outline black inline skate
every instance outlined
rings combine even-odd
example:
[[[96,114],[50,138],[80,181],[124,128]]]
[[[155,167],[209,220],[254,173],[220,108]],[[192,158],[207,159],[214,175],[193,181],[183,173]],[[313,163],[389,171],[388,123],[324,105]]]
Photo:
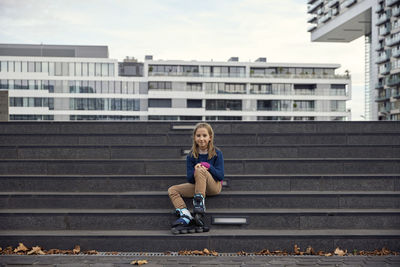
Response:
[[[193,210],[195,227],[195,231],[199,233],[202,232],[207,232],[209,231],[209,227],[205,225],[204,221],[205,211],[206,210],[204,197],[200,194],[195,194],[193,200]]]
[[[195,233],[196,231],[196,227],[194,219],[191,215],[189,211],[186,209],[176,209],[176,213],[177,217],[179,217],[172,225],[171,232],[174,234],[180,234]]]

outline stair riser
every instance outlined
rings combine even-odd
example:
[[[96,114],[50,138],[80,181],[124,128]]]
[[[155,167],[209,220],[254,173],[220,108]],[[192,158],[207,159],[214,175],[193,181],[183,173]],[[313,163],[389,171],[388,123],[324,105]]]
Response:
[[[191,133],[192,130],[172,130],[173,125],[179,125],[193,126],[197,122],[150,122],[145,122],[2,122],[0,125],[0,134],[6,133],[9,134],[17,134],[22,132],[39,134],[80,133],[96,134],[100,132],[114,134],[131,134],[174,133],[178,132]],[[398,123],[393,121],[380,122],[325,122],[321,121],[309,122],[276,122],[272,121],[242,122],[216,122],[212,121],[210,122],[216,134],[233,133],[231,134],[246,133],[368,133],[395,132],[400,133],[400,127]]]
[[[106,161],[102,160],[92,161],[28,161],[0,161],[0,172],[4,175],[22,175],[26,174],[33,175],[136,175],[177,175],[186,173],[186,162],[183,160],[169,161],[135,160],[127,161]],[[400,173],[400,160],[389,159],[384,160],[313,160],[225,160],[225,172],[227,175],[232,174],[396,174]]]
[[[0,214],[0,230],[166,230],[170,229],[172,222],[176,220],[176,216],[169,214],[144,214],[117,214],[113,213],[105,214],[10,214]],[[211,218],[212,216],[243,217],[243,214],[229,214],[207,213],[205,220],[206,224],[211,226],[214,229],[230,229],[234,230],[245,229],[274,229],[285,230],[283,229],[298,230],[335,229],[400,229],[400,214],[311,214],[266,214],[262,215],[246,214],[248,225],[211,225]]]
[[[346,249],[351,253],[355,248],[358,251],[364,250],[371,251],[385,247],[390,250],[395,251],[400,251],[400,237],[364,236],[347,237],[337,236],[322,236],[318,237],[308,236],[232,236],[228,237],[224,236],[211,236],[199,233],[200,234],[161,236],[116,236],[110,237],[106,236],[59,236],[56,238],[50,238],[46,236],[1,236],[0,241],[0,247],[8,247],[10,244],[15,245],[21,242],[28,247],[39,245],[45,249],[57,248],[60,249],[72,249],[75,245],[79,244],[82,250],[113,251],[130,252],[134,251],[141,252],[159,252],[189,250],[202,250],[206,248],[220,252],[226,252],[235,253],[240,251],[253,252],[257,252],[266,249],[272,251],[285,249],[292,253],[295,243],[304,251],[308,246],[312,246],[316,251],[322,250],[332,252],[338,247],[342,249]]]
[[[215,145],[220,145],[308,145],[396,145],[400,145],[400,141],[398,137],[400,133],[388,133],[380,134],[346,134],[282,134],[220,134],[215,136]],[[158,145],[184,145],[190,147],[192,144],[192,138],[190,133],[188,134],[158,134],[136,135],[131,134],[127,135],[119,135],[111,134],[107,135],[101,134],[87,135],[89,134],[75,135],[58,134],[56,135],[32,135],[28,134],[0,135],[0,145],[57,145],[61,146],[66,145]]]
[[[270,209],[285,208],[400,208],[400,198],[396,195],[385,194],[385,195],[323,195],[244,195],[240,196],[230,195],[221,195],[214,197],[208,197],[205,205],[209,208],[256,208]],[[10,209],[17,208],[66,208],[89,209],[173,209],[172,205],[167,195],[150,196],[138,195],[117,195],[108,195],[89,196],[81,195],[66,195],[40,196],[34,195],[16,196],[4,195],[0,196],[0,208]],[[190,199],[186,199],[188,207],[192,207]]]
[[[18,177],[4,177],[0,178],[0,192],[107,192],[148,191],[166,191],[170,186],[187,182],[185,177],[159,177],[161,178],[131,177],[124,178],[118,177],[73,177],[65,178],[61,176],[59,177],[28,177],[24,178]],[[292,177],[284,176],[259,178],[249,177],[232,177],[226,176],[225,179],[228,185],[223,187],[223,191],[257,191],[261,190],[272,191],[300,191],[304,190],[311,191],[400,191],[400,176],[394,177],[344,177],[338,176]]]
[[[22,147],[10,147],[0,147],[0,158],[3,159],[149,159],[172,158],[184,158],[187,156],[182,154],[182,150],[186,150],[190,147],[182,147],[170,148],[161,146],[157,147],[106,147],[102,146],[94,147]],[[344,146],[328,147],[324,146],[318,147],[223,147],[219,147],[223,152],[225,159],[234,159],[238,157],[249,159],[256,158],[400,158],[400,147],[390,146],[376,147]]]

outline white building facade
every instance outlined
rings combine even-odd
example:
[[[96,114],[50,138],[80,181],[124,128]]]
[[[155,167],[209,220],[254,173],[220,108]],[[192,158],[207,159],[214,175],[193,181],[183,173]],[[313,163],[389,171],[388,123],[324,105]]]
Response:
[[[308,30],[311,34],[311,40],[317,42],[349,42],[365,35],[365,117],[369,120],[400,120],[400,58],[400,1],[396,0],[308,0],[308,13],[311,15],[308,21],[311,25]]]
[[[69,46],[11,45],[0,45],[0,90],[8,91],[9,105],[9,120],[53,120],[57,121],[76,120],[239,120],[247,121],[262,120],[351,120],[351,113],[346,108],[346,103],[351,97],[351,81],[349,76],[334,74],[339,64],[315,64],[269,63],[264,57],[254,62],[239,62],[238,58],[231,58],[228,62],[155,60],[150,56],[143,62],[130,61],[122,62],[108,58],[108,48],[92,46]]]

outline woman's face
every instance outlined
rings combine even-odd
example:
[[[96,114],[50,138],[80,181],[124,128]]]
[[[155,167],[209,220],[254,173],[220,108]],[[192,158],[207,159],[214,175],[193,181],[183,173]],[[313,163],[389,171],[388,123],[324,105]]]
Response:
[[[201,150],[206,150],[208,149],[208,145],[211,140],[211,138],[206,128],[198,128],[195,133],[194,139],[195,137],[195,142]]]

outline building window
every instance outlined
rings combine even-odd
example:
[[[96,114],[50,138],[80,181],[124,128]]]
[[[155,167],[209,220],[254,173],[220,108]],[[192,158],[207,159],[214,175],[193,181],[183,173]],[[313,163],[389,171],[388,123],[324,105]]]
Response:
[[[200,83],[187,83],[186,88],[187,91],[202,91],[202,84]]]
[[[149,90],[155,89],[153,90],[172,90],[172,83],[170,82],[149,82],[148,85]]]
[[[148,107],[151,108],[171,108],[171,99],[148,99]]]
[[[170,116],[154,115],[150,115],[149,117],[148,115],[148,120],[174,120],[174,121],[178,120],[178,116]]]
[[[206,120],[209,121],[220,121],[227,120],[232,121],[230,120],[241,121],[242,119],[242,117],[240,116],[206,116]]]
[[[242,110],[242,100],[206,100],[206,110]]]
[[[194,99],[187,99],[187,108],[202,108],[202,100]]]

